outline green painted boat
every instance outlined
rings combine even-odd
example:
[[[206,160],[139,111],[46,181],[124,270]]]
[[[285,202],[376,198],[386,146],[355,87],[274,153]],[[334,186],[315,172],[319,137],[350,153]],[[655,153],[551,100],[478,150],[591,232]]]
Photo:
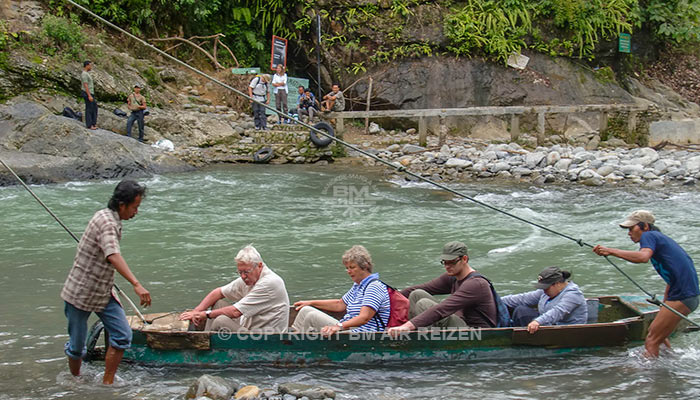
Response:
[[[178,315],[173,313],[147,314],[146,319],[152,324],[145,324],[133,315],[129,317],[133,332],[132,347],[125,352],[123,360],[142,364],[214,366],[257,364],[294,365],[333,363],[359,363],[416,360],[448,361],[459,360],[485,360],[539,357],[601,348],[627,346],[641,343],[646,337],[649,325],[658,312],[658,307],[649,304],[641,296],[604,296],[588,300],[589,312],[589,324],[541,327],[535,334],[530,334],[523,328],[459,329],[439,329],[414,331],[395,337],[379,332],[354,333],[342,332],[330,337],[324,337],[314,333],[257,333],[201,332],[188,330],[188,322],[178,320]],[[89,339],[92,358],[100,358],[104,352],[94,348],[101,329],[94,326]],[[297,313],[291,308],[290,325]]]

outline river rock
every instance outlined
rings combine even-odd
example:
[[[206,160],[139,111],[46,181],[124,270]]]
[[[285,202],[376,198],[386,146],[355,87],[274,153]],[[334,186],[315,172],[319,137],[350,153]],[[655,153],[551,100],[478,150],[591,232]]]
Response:
[[[677,168],[670,170],[666,173],[666,177],[671,178],[677,178],[684,177],[687,173],[687,171],[683,168]]]
[[[603,165],[596,170],[597,174],[603,177],[605,177],[612,173],[615,169],[612,166],[608,165]]]
[[[494,173],[498,173],[504,171],[508,171],[510,168],[510,164],[505,162],[497,162],[497,163],[493,165],[490,167],[490,171]]]
[[[229,400],[235,389],[235,387],[229,382],[222,378],[206,374],[199,377],[195,383],[191,386],[185,396],[185,399],[194,399],[203,396],[209,397],[213,400]]]
[[[258,397],[260,393],[260,389],[256,386],[252,385],[248,385],[241,388],[235,393],[234,398],[237,400],[252,400]]]
[[[620,171],[626,176],[641,176],[644,174],[645,170],[643,166],[638,164],[632,164],[628,165],[625,165],[620,168]]]
[[[637,164],[641,165],[645,167],[655,162],[659,159],[659,155],[654,149],[648,148],[637,149],[639,150],[635,154],[636,158],[630,160],[630,164]]]
[[[386,148],[386,151],[391,152],[396,152],[400,151],[401,147],[399,144],[392,144]]]
[[[551,151],[551,152],[547,154],[546,161],[546,165],[555,165],[561,158],[561,154],[557,151]]]
[[[700,171],[700,155],[689,158],[686,162],[686,169],[691,173],[695,173],[699,171]]]
[[[532,174],[533,172],[531,169],[522,167],[518,167],[512,170],[512,174],[515,176],[528,176]]]
[[[368,129],[368,132],[371,134],[377,134],[381,132],[381,128],[380,127],[377,123],[373,122],[370,122]]]
[[[561,158],[558,162],[555,163],[554,168],[560,171],[567,171],[572,163],[572,159],[565,158]]]
[[[406,134],[411,135],[413,135],[418,131],[414,128],[410,128],[406,130]]]
[[[421,152],[427,149],[423,147],[410,144],[405,144],[401,150],[403,154],[411,154]]]
[[[525,156],[525,162],[528,168],[534,168],[540,166],[541,163],[546,162],[546,160],[547,154],[543,152],[537,152],[533,153],[530,153]]]
[[[278,386],[278,391],[283,394],[287,394],[299,397],[305,396],[313,400],[321,400],[327,398],[335,399],[336,393],[332,389],[323,387],[317,387],[312,385],[297,383],[283,383]]]
[[[449,158],[445,164],[445,167],[450,168],[466,168],[472,165],[471,161],[458,158]]]
[[[596,156],[592,153],[585,151],[580,151],[574,154],[573,160],[572,158],[574,164],[580,164],[584,162],[584,161],[588,161],[595,160]]]

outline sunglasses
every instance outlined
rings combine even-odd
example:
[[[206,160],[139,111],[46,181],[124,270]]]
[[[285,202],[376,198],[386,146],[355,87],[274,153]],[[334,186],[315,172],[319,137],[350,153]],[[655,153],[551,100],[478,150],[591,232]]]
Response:
[[[458,257],[458,258],[451,260],[442,260],[440,261],[442,265],[454,265],[461,261],[462,257]]]

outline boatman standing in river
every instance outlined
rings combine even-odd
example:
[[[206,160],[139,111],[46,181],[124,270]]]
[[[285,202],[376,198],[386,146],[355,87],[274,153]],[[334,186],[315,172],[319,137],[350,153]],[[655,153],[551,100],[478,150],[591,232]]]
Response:
[[[115,269],[133,285],[135,293],[139,296],[141,304],[147,306],[151,304],[150,294],[138,281],[121,255],[119,244],[122,232],[122,221],[133,218],[137,213],[142,199],[145,195],[146,187],[131,180],[123,180],[116,187],[107,208],[97,211],[90,221],[79,242],[73,266],[62,289],[61,296],[65,304],[65,314],[68,320],[69,341],[65,347],[70,371],[73,376],[79,376],[82,359],[86,352],[87,322],[91,312],[95,312],[101,320],[109,337],[109,344],[105,357],[105,370],[103,384],[112,384],[124,351],[131,346],[132,332],[123,309],[113,294],[114,278]]]
[[[596,245],[593,250],[597,254],[603,256],[611,255],[635,263],[645,263],[651,260],[653,267],[667,284],[664,296],[664,303],[686,316],[692,312],[698,307],[700,292],[697,273],[691,258],[674,240],[665,235],[654,225],[655,217],[651,212],[644,210],[638,210],[629,215],[626,220],[619,224],[621,228],[628,229],[628,235],[632,241],[640,244],[640,249],[636,251],[623,250]],[[659,312],[651,324],[645,342],[646,355],[652,357],[659,357],[659,346],[663,343],[670,347],[669,337],[682,318],[666,308],[661,307]]]

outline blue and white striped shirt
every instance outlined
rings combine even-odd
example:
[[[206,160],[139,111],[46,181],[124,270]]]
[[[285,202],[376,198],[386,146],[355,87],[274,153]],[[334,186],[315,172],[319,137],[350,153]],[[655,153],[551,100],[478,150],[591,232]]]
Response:
[[[346,304],[346,314],[340,322],[346,321],[359,315],[360,311],[363,306],[367,306],[376,311],[384,324],[384,329],[378,322],[376,318],[372,318],[365,324],[351,330],[355,332],[380,331],[384,330],[388,324],[390,313],[390,301],[386,285],[379,281],[379,274],[374,273],[362,280],[359,284],[354,283],[351,289],[342,297],[342,301]]]

